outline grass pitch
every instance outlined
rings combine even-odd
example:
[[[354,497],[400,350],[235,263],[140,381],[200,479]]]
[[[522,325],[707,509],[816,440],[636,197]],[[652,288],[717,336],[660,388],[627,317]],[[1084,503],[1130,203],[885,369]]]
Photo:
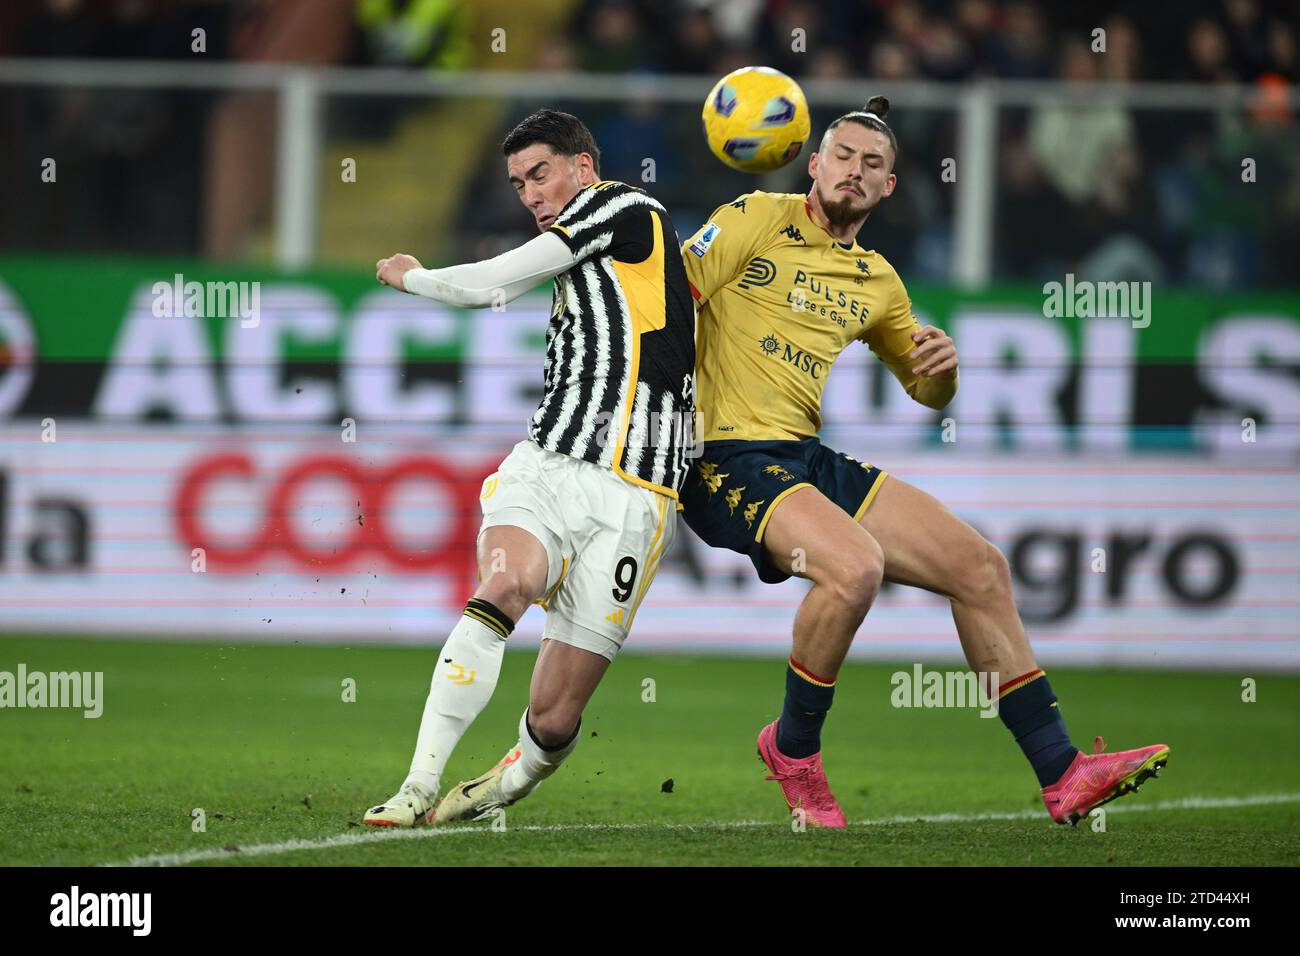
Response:
[[[975,710],[894,709],[890,701],[892,666],[846,666],[823,740],[828,776],[852,825],[846,832],[793,832],[778,791],[755,756],[755,733],[780,711],[784,681],[781,661],[624,655],[613,665],[584,719],[582,744],[558,774],[507,813],[504,832],[483,824],[441,830],[375,831],[358,825],[365,808],[388,797],[405,775],[437,648],[259,646],[0,637],[0,671],[104,671],[104,712],[97,720],[69,710],[0,709],[0,864],[87,865],[134,862],[200,865],[1295,865],[1300,859],[1300,679],[1258,674],[1258,702],[1241,702],[1241,676],[1050,670],[1074,743],[1089,750],[1098,732],[1113,750],[1163,741],[1172,747],[1171,762],[1158,779],[1107,807],[1105,832],[1050,824],[1033,774],[999,719],[981,719]],[[495,698],[456,751],[446,774],[451,781],[486,770],[514,742],[534,654],[509,652]],[[342,700],[344,679],[356,681],[356,702]],[[190,813],[204,810],[206,832],[194,832]],[[645,678],[654,679],[654,702],[643,702]]]

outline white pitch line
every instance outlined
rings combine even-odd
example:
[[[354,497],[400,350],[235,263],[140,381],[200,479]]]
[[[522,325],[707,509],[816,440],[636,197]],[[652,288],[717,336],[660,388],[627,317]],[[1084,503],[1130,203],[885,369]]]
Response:
[[[277,855],[294,852],[383,843],[392,841],[446,837],[464,834],[486,834],[498,832],[487,826],[427,827],[339,835],[315,840],[299,839],[240,847],[237,851],[221,849],[208,849],[134,857],[124,862],[100,864],[104,866],[179,866],[203,861]],[[1107,807],[1107,813],[1124,813],[1181,810],[1238,808],[1300,802],[1300,792],[1232,797],[1191,797],[1148,804],[1128,804]],[[689,824],[603,823],[510,826],[508,832],[544,832],[658,830],[718,830],[786,826],[781,821],[715,821]],[[915,823],[962,823],[1042,819],[1045,811],[1040,808],[1005,812],[916,814],[852,821],[850,826],[879,826]]]

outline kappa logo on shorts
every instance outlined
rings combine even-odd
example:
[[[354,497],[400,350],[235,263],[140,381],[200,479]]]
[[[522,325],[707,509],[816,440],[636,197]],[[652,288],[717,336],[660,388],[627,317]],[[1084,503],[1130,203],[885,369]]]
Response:
[[[747,486],[740,486],[729,490],[725,499],[729,509],[729,514],[734,514],[736,508],[740,503],[741,497]]]
[[[749,503],[746,507],[743,516],[746,522],[748,528],[752,529],[754,521],[757,515],[758,508],[765,504],[765,499],[758,501]]]
[[[723,479],[730,476],[729,472],[720,474],[717,472],[718,464],[709,462],[701,462],[698,468],[702,484],[707,488],[710,496],[719,490]]]

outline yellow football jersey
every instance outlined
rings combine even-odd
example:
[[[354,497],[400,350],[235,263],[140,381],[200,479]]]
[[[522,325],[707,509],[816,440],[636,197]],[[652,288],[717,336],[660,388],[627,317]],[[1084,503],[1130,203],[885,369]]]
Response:
[[[821,394],[836,357],[854,340],[864,341],[899,380],[913,398],[931,407],[942,408],[956,393],[956,375],[923,378],[910,372],[917,361],[906,357],[916,346],[911,335],[920,328],[901,278],[883,257],[854,243],[841,243],[813,218],[805,195],[754,191],[718,208],[701,229],[682,246],[682,257],[697,306],[697,405],[703,417],[704,440],[797,440],[815,436],[821,428]]]

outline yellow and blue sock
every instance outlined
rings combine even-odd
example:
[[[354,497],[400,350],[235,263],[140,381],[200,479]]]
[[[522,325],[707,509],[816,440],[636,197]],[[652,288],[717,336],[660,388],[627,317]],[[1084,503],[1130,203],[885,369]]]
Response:
[[[1032,766],[1042,788],[1057,782],[1079,752],[1071,742],[1055,696],[1043,670],[1039,668],[999,685],[998,715],[1014,736]]]
[[[821,750],[820,733],[834,696],[835,678],[815,675],[791,656],[788,663],[786,679],[786,693],[783,711],[777,727],[777,749],[785,756],[798,759],[809,757]]]

